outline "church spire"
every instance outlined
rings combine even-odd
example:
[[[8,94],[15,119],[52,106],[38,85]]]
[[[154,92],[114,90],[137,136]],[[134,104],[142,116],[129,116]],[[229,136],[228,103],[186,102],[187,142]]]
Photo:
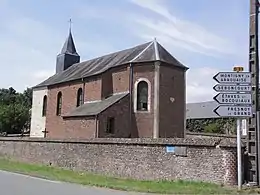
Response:
[[[72,35],[71,31],[69,31],[69,35],[66,40],[62,48],[61,53],[62,54],[68,53],[69,54],[74,54],[78,55],[76,49]]]
[[[62,48],[61,53],[57,56],[56,65],[56,73],[57,73],[61,72],[65,70],[74,64],[80,62],[80,57],[76,50],[76,49],[73,38],[71,30],[71,18],[70,21],[69,34]]]
[[[61,53],[61,54],[65,54],[66,53],[71,54],[78,55],[76,49],[73,38],[71,30],[71,24],[72,22],[70,18],[69,23],[70,23],[69,30],[69,34],[62,48]]]

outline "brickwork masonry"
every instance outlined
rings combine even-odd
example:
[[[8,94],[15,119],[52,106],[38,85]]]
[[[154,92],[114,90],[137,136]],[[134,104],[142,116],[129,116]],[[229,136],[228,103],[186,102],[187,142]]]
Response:
[[[129,139],[105,138],[82,140],[58,140],[38,138],[8,138],[4,137],[0,139],[0,156],[7,156],[23,162],[38,163],[66,168],[76,170],[86,171],[94,173],[144,180],[156,180],[161,179],[172,180],[177,179],[203,181],[212,182],[227,185],[234,185],[237,183],[236,166],[236,140],[227,138],[197,138],[155,139]]]

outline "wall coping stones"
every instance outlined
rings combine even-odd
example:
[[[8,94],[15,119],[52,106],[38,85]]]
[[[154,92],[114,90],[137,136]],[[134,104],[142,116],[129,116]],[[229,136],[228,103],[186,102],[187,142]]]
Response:
[[[38,142],[61,143],[66,143],[89,144],[109,144],[132,145],[155,145],[153,146],[163,145],[186,146],[209,147],[215,147],[217,146],[225,148],[235,148],[237,143],[236,144],[236,139],[232,138],[214,138],[216,137],[208,138],[202,138],[198,137],[190,138],[161,138],[157,139],[149,138],[133,138],[129,139],[123,138],[104,138],[82,139],[61,139],[39,138],[35,138],[21,137],[17,138],[11,137],[0,137],[0,141],[19,142]],[[243,142],[242,144],[243,148],[245,145]]]

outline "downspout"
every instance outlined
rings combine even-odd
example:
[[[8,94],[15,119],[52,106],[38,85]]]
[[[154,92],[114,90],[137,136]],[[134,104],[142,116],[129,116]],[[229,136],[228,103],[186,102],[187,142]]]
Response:
[[[99,134],[98,119],[98,115],[95,115],[95,121],[96,125],[95,134],[95,138],[98,138],[99,137],[98,133]]]
[[[183,110],[184,114],[184,130],[183,137],[186,138],[186,129],[187,123],[186,119],[187,115],[186,110],[186,70],[184,73],[184,95],[183,93],[184,97],[184,112]]]
[[[83,97],[83,105],[85,102],[85,85],[84,78],[80,79],[82,80],[83,86],[83,91],[82,89],[83,94],[81,95],[83,95],[82,99]]]
[[[133,84],[133,69],[132,62],[130,62],[129,71],[129,93],[130,97],[128,98],[130,98],[129,103],[129,122],[130,124],[129,123],[130,133],[130,137],[132,137],[132,90],[133,86],[132,88]]]
[[[158,49],[157,41],[155,37],[154,42],[154,48],[156,61],[154,63],[154,113],[153,134],[153,138],[158,138],[160,137],[159,126],[159,101],[160,91],[159,93],[160,85],[160,57]]]

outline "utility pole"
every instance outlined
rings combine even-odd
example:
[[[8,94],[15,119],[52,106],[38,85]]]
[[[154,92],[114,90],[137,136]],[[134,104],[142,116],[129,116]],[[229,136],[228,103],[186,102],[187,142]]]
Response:
[[[249,119],[249,127],[247,137],[247,146],[249,165],[248,178],[249,184],[254,185],[259,185],[259,170],[260,166],[259,155],[260,149],[259,151],[260,144],[258,144],[260,140],[259,125],[258,123],[259,111],[258,95],[259,91],[259,72],[258,39],[258,24],[259,4],[259,0],[250,0],[250,13],[249,36],[249,70],[251,74],[252,78],[252,99],[253,117]]]

